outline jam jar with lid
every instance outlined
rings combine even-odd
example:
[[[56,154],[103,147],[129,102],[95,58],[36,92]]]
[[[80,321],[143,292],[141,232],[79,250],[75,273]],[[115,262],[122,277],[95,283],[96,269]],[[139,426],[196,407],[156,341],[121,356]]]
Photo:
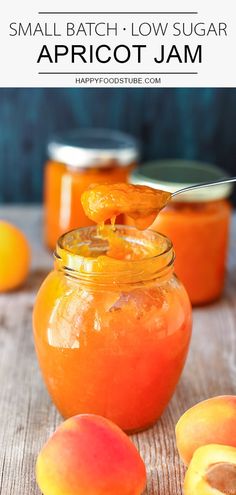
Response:
[[[212,187],[198,189],[177,196],[170,201],[167,207],[162,210],[152,225],[151,228],[166,235],[172,240],[176,254],[175,270],[188,291],[192,304],[199,305],[211,302],[219,298],[223,290],[225,278],[231,209],[229,199],[232,189],[232,184],[222,184]],[[200,182],[213,182],[228,176],[220,167],[199,162],[180,160],[164,160],[145,164],[131,174],[131,182],[147,185],[172,192]]]
[[[121,132],[105,129],[81,129],[65,133],[54,138],[48,145],[48,161],[45,168],[44,182],[45,224],[44,230],[45,242],[50,249],[55,249],[57,238],[65,232],[74,228],[86,226],[92,223],[85,215],[81,206],[80,199],[82,193],[91,183],[103,183],[126,182],[129,174],[137,162],[139,154],[137,141],[132,137]]]

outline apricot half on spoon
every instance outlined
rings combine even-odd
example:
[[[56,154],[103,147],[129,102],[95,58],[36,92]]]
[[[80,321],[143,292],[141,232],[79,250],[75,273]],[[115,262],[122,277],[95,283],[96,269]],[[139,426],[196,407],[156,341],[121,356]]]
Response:
[[[137,228],[142,229],[148,228],[153,222],[160,211],[168,202],[171,198],[171,193],[142,185],[134,185],[123,183],[118,183],[114,184],[99,184],[91,185],[82,195],[81,199],[82,205],[86,215],[97,224],[101,224],[108,220],[114,223],[117,216],[121,214],[125,214],[133,219]]]

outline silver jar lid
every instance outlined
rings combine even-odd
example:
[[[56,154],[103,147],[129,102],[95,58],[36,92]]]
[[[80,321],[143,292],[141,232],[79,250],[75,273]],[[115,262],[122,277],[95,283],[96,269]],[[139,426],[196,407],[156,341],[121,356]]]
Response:
[[[95,167],[104,168],[111,165],[111,161],[117,161],[116,166],[126,166],[131,163],[138,160],[139,156],[139,148],[136,139],[122,132],[105,129],[88,128],[75,130],[56,136],[48,145],[48,153],[49,159],[62,163],[74,168],[91,168]]]
[[[168,191],[172,193],[185,187],[193,185],[198,183],[218,180],[229,177],[227,173],[222,169],[216,166],[201,162],[184,160],[161,160],[149,162],[137,168],[130,177],[130,181],[135,184],[147,185],[154,188]],[[190,191],[173,198],[175,202],[204,202],[223,199],[229,197],[233,189],[233,185],[229,183]]]

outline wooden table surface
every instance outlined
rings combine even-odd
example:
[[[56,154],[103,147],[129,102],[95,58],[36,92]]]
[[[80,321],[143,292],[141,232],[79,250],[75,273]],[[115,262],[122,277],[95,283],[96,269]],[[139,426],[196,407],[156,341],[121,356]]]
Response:
[[[39,371],[33,346],[31,316],[34,300],[38,288],[52,264],[51,255],[42,247],[41,232],[42,217],[40,207],[0,207],[0,217],[13,222],[24,230],[32,245],[33,254],[31,274],[24,288],[16,292],[0,296],[0,495],[40,495],[35,482],[34,469],[37,452],[62,419],[51,402],[45,389]],[[221,301],[206,307],[194,309],[194,319],[193,334],[190,351],[183,375],[175,394],[168,408],[155,427],[133,437],[147,466],[148,482],[146,495],[180,495],[184,472],[184,468],[178,457],[175,446],[174,426],[181,414],[188,408],[199,401],[215,395],[236,393],[236,217],[234,217],[231,239],[228,276],[225,293]]]

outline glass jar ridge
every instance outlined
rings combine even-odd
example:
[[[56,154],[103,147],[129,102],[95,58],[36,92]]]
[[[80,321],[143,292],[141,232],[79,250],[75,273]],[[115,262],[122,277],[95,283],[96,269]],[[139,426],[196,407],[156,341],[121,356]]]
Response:
[[[120,239],[129,245],[134,251],[137,247],[142,250],[143,257],[137,260],[121,259],[123,260],[113,258],[106,255],[108,246],[108,242],[99,235],[95,226],[72,230],[59,238],[54,255],[55,259],[55,268],[63,271],[68,275],[78,279],[82,282],[99,286],[120,287],[125,286],[127,290],[127,285],[136,286],[143,285],[144,282],[150,282],[156,279],[163,280],[172,275],[175,256],[172,243],[167,237],[152,230],[142,231],[130,226],[116,225],[115,227],[107,226]],[[90,254],[84,254],[85,251]]]

